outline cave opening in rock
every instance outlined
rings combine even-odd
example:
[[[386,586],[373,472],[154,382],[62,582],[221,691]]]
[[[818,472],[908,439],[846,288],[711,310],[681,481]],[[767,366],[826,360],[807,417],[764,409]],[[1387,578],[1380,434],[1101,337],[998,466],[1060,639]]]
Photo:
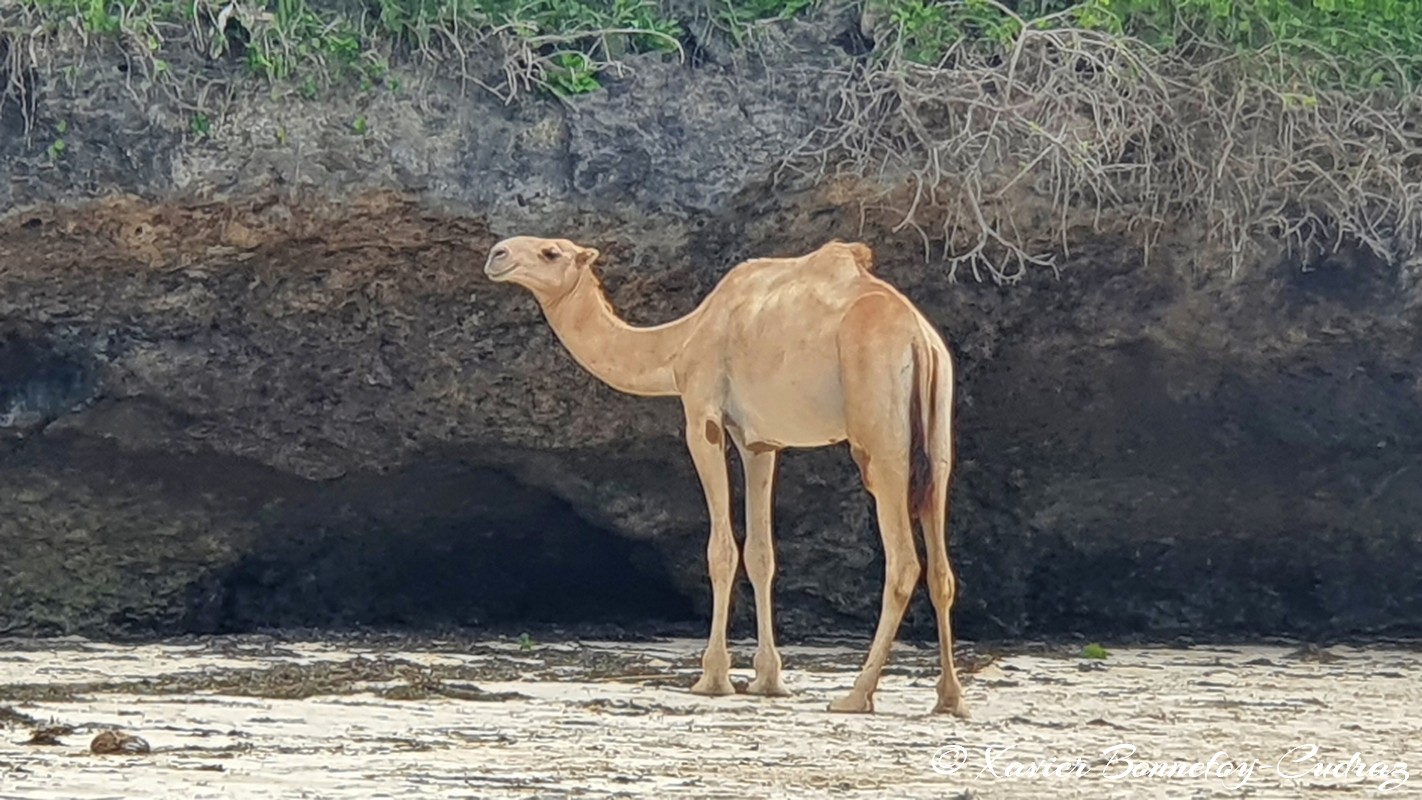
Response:
[[[196,605],[192,627],[221,633],[281,627],[373,627],[427,629],[448,626],[517,629],[521,626],[606,626],[650,630],[689,621],[695,614],[690,600],[676,589],[658,553],[650,544],[632,541],[589,523],[553,494],[515,482],[499,471],[453,462],[427,462],[393,475],[368,475],[334,480],[269,510],[263,540],[202,590],[208,599]]]
[[[28,518],[25,549],[41,567],[51,541],[68,536],[64,574],[76,599],[62,608],[16,576],[0,571],[0,587],[11,585],[21,606],[33,605],[66,628],[85,629],[101,614],[106,628],[137,633],[235,633],[278,628],[338,629],[367,628],[422,630],[456,627],[491,629],[608,626],[639,632],[678,627],[694,617],[692,601],[677,589],[659,551],[584,521],[568,504],[547,491],[522,485],[500,471],[454,459],[421,461],[401,471],[357,473],[329,480],[304,480],[250,461],[223,456],[130,451],[82,436],[56,435],[14,454],[0,476],[22,477],[11,510]],[[131,402],[93,424],[134,428],[140,409]],[[133,591],[109,591],[100,579],[112,572],[133,583]],[[102,583],[90,592],[84,580]]]

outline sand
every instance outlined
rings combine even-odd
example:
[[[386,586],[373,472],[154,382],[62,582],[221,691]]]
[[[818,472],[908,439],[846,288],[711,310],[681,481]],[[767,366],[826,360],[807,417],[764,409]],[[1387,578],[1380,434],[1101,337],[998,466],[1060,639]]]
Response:
[[[701,642],[337,641],[286,642],[264,637],[221,637],[177,644],[114,645],[76,639],[0,641],[0,798],[373,798],[422,796],[459,798],[674,797],[1052,798],[1157,797],[1422,797],[1422,735],[1422,651],[1386,646],[1301,650],[1295,646],[1120,648],[1103,659],[1084,659],[1068,650],[1005,653],[964,680],[972,721],[930,715],[937,669],[932,649],[899,644],[870,716],[827,714],[824,704],[853,681],[863,646],[784,647],[789,698],[690,696]],[[87,750],[92,736],[111,726],[140,736],[152,746],[146,755],[100,756]],[[55,723],[73,726],[54,746],[25,744],[33,728]],[[734,677],[748,680],[752,642],[738,642]]]

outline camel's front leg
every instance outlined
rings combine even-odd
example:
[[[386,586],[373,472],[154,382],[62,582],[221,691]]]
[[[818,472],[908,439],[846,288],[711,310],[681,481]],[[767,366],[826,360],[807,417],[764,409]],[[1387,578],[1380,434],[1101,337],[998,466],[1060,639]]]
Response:
[[[724,433],[719,420],[708,415],[698,415],[688,412],[686,440],[705,494],[710,520],[710,533],[707,550],[709,573],[713,596],[713,612],[708,644],[702,659],[703,674],[690,691],[703,695],[727,695],[735,692],[729,677],[730,657],[727,645],[727,632],[731,589],[739,558],[731,526],[729,482],[725,457]]]
[[[772,533],[773,487],[778,454],[775,450],[754,452],[738,444],[738,451],[745,469],[746,489],[746,539],[744,556],[747,573],[754,590],[757,621],[757,648],[754,658],[755,677],[746,689],[749,694],[772,696],[785,696],[789,694],[781,682],[781,659],[776,647],[773,622],[772,587],[776,567]]]

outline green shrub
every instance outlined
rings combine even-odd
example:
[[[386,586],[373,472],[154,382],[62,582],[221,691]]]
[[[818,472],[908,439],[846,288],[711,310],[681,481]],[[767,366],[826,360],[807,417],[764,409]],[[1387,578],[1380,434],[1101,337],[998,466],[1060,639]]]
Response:
[[[953,46],[968,43],[1009,48],[1024,24],[1069,24],[1080,28],[1136,37],[1160,51],[1182,51],[1217,56],[1233,53],[1260,56],[1258,66],[1284,71],[1327,86],[1348,85],[1374,87],[1386,84],[1406,88],[1422,83],[1422,2],[1407,0],[1088,0],[1074,3],[1057,0],[1023,0],[1015,12],[992,0],[868,0],[893,22],[906,59],[925,64],[937,63]]]
[[[1075,27],[1138,38],[1157,49],[1217,57],[1231,53],[1258,56],[1256,65],[1325,86],[1410,87],[1422,83],[1422,0],[1020,0],[1011,8],[994,0],[863,0],[889,21],[903,56],[914,63],[936,64],[956,46],[1011,48],[1024,24]],[[372,0],[368,7],[344,6],[337,0],[268,0],[244,6],[262,13],[237,16],[238,23],[248,27],[247,65],[254,74],[276,81],[297,80],[317,69],[326,74],[352,72],[373,83],[387,72],[375,38],[420,50],[440,45],[452,37],[500,29],[529,43],[545,60],[548,89],[573,95],[598,89],[598,65],[629,52],[674,52],[684,32],[680,22],[663,11],[656,0]],[[76,21],[84,32],[102,35],[142,29],[144,21],[186,22],[217,19],[226,3],[216,0],[20,0],[21,6],[39,10],[51,18]],[[717,18],[738,43],[751,26],[794,17],[810,9],[815,0],[719,0]],[[158,37],[149,35],[150,47],[156,50]]]
[[[75,23],[87,34],[146,36],[153,51],[158,50],[157,26],[198,21],[211,37],[211,55],[216,56],[240,46],[250,73],[273,82],[291,82],[307,98],[315,97],[319,86],[341,76],[352,76],[364,90],[384,82],[388,72],[385,53],[396,46],[418,52],[455,43],[460,45],[497,31],[520,42],[530,55],[530,75],[556,94],[578,94],[597,90],[599,65],[630,52],[677,52],[683,31],[678,21],[662,14],[655,0],[373,0],[372,14],[363,8],[348,10],[336,0],[274,0],[234,7],[217,0],[20,0],[20,4],[57,28]],[[166,70],[167,64],[155,59],[155,72]],[[239,35],[229,35],[235,23]]]
[[[757,26],[792,18],[810,9],[816,0],[721,0],[721,6],[718,15],[723,27],[737,44],[745,44],[748,40],[750,31]]]

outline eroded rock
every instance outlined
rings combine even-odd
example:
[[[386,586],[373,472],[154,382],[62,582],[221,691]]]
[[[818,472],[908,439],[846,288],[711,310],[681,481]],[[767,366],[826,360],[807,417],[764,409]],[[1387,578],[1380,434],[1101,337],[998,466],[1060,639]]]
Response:
[[[480,624],[523,619],[700,619],[706,612],[704,501],[684,449],[676,401],[619,396],[575,367],[525,294],[488,284],[478,271],[489,243],[515,233],[567,236],[598,247],[612,301],[630,322],[655,323],[689,311],[732,263],[749,256],[800,253],[834,237],[870,242],[881,274],[907,292],[943,330],[957,356],[959,456],[951,511],[952,551],[960,578],[959,634],[972,637],[1073,632],[1219,635],[1414,629],[1421,616],[1422,415],[1416,304],[1404,269],[1349,252],[1303,267],[1280,256],[1236,278],[1205,268],[1188,224],[1170,233],[1148,261],[1130,238],[1080,231],[1058,278],[1045,270],[1012,287],[951,280],[892,215],[861,214],[865,186],[806,177],[774,182],[780,158],[821,116],[833,83],[787,82],[743,66],[646,63],[605,92],[571,102],[505,104],[433,79],[421,97],[341,95],[295,104],[245,92],[205,139],[185,138],[178,108],[136,106],[95,60],[68,87],[45,85],[36,108],[41,124],[64,116],[74,142],[61,166],[45,165],[42,139],[0,136],[0,155],[12,175],[0,191],[0,431],[0,477],[0,629],[100,633],[244,629],[266,625]],[[844,450],[788,453],[777,489],[781,631],[869,633],[879,607],[882,567],[870,503]],[[918,598],[906,622],[909,635],[933,635],[926,599]],[[359,103],[371,135],[335,134]],[[734,607],[739,631],[749,634],[750,595],[743,583]]]

